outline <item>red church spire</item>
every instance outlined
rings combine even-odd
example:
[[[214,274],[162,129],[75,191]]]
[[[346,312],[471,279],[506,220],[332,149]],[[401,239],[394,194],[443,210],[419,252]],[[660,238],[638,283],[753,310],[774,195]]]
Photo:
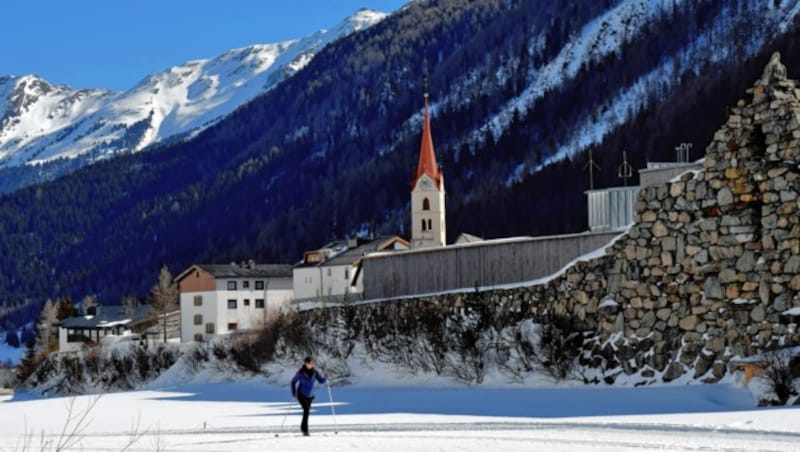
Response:
[[[437,164],[434,150],[430,122],[430,118],[428,106],[428,95],[426,91],[424,96],[425,100],[424,107],[424,120],[422,137],[420,151],[419,161],[414,182],[414,185],[424,173],[426,174],[433,180],[437,187],[441,187],[441,173]]]

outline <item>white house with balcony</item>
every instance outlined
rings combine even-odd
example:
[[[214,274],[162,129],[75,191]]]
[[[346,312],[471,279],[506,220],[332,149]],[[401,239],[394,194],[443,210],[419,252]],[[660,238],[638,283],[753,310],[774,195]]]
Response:
[[[293,267],[293,283],[295,295],[295,301],[319,301],[324,302],[333,301],[337,302],[360,299],[363,293],[362,259],[370,253],[409,250],[409,242],[397,236],[384,236],[372,239],[357,238],[357,239],[334,241],[319,249],[306,252],[302,260]]]
[[[222,335],[241,330],[252,330],[264,325],[270,312],[275,312],[282,306],[289,303],[293,299],[292,276],[292,267],[288,265],[266,265],[250,263],[242,264],[217,265],[209,264],[194,264],[175,278],[180,296],[181,342],[202,341],[217,335]]]
[[[92,346],[100,344],[109,339],[118,339],[128,337],[140,338],[139,333],[144,333],[144,329],[151,323],[148,316],[149,305],[128,308],[123,306],[96,306],[90,310],[90,314],[71,317],[64,319],[58,324],[59,340],[59,352],[66,352],[78,351],[85,346]]]

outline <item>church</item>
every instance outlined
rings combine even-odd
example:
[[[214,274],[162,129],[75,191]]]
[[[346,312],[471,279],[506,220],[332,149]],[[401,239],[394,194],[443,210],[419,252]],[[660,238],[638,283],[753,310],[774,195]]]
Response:
[[[424,94],[424,115],[422,137],[418,166],[412,182],[411,201],[411,216],[412,220],[411,229],[412,236],[411,243],[412,249],[446,246],[445,194],[444,175],[436,160],[430,122],[430,115],[428,105],[428,93]]]
[[[640,187],[615,187],[587,192],[590,230],[582,233],[534,237],[527,236],[483,239],[461,231],[456,240],[448,244],[447,237],[446,193],[444,172],[438,163],[435,150],[429,94],[424,94],[422,129],[416,170],[412,174],[410,197],[410,241],[395,236],[366,240],[371,243],[355,243],[307,252],[303,261],[295,265],[295,300],[378,300],[457,291],[473,291],[512,285],[525,285],[550,276],[580,257],[605,247],[634,219],[632,205]],[[670,165],[663,163],[642,172],[642,180],[662,181],[691,168],[684,164]],[[326,286],[325,277],[338,281],[337,286]],[[334,263],[343,265],[340,272],[330,268]],[[451,231],[458,230],[458,225],[451,225]]]
[[[619,232],[609,230],[543,237],[513,237],[485,240],[463,232],[449,245],[447,239],[445,179],[443,169],[438,165],[435,151],[428,92],[424,94],[423,119],[417,168],[412,177],[411,194],[411,232],[410,249],[396,252],[367,255],[361,261],[360,272],[363,278],[363,300],[371,300],[413,296],[451,291],[470,291],[503,285],[529,282],[556,272],[574,259],[608,244]]]

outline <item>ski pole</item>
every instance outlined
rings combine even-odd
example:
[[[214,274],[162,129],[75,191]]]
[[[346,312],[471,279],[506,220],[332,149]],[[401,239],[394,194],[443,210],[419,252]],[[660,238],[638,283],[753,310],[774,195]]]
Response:
[[[290,403],[287,406],[285,412],[281,425],[280,429],[280,433],[285,433],[286,430],[285,427],[286,422],[291,409],[291,407],[294,401],[290,399]],[[279,437],[279,433],[275,433],[275,437]]]
[[[334,426],[334,434],[338,434],[338,427],[337,427],[335,411],[334,404],[332,396],[332,392],[330,384],[328,380],[326,380],[327,388],[329,396],[330,405],[332,413]]]

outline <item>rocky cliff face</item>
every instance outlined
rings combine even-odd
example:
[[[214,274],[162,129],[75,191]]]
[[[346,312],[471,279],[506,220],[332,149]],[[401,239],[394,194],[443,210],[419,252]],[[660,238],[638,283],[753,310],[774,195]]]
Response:
[[[430,298],[319,310],[305,314],[311,331],[317,331],[314,343],[334,358],[346,358],[363,344],[365,359],[456,376],[464,380],[480,382],[492,366],[518,376],[531,369],[536,360],[537,339],[530,332],[530,325],[557,321],[578,335],[580,352],[574,355],[582,368],[610,383],[622,375],[629,381],[646,383],[658,379],[669,382],[682,376],[716,382],[728,372],[728,362],[735,356],[748,356],[767,349],[800,344],[800,217],[798,211],[800,184],[800,90],[796,81],[788,79],[777,53],[753,88],[740,100],[707,148],[703,171],[686,174],[667,184],[644,188],[635,207],[641,219],[607,249],[606,256],[574,265],[545,285],[480,293],[443,295]]]

